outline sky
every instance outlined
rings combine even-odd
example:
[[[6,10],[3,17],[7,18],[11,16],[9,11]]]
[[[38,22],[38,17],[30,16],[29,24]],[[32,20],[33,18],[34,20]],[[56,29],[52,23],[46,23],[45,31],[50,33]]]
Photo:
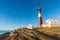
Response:
[[[59,22],[60,24],[60,0],[0,0],[0,30],[11,30],[19,28],[25,28],[28,24],[32,24],[34,27],[38,26],[38,7],[40,7],[42,11],[41,12],[42,17],[43,21],[44,24],[46,20],[52,17],[56,18]]]

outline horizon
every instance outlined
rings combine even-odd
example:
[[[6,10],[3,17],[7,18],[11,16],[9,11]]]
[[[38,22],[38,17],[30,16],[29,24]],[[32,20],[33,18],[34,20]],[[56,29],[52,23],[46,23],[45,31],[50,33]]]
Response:
[[[52,17],[56,18],[58,21],[60,25],[60,0],[0,0],[0,30],[13,30],[19,28],[24,28],[29,24],[31,24],[35,27],[39,26],[38,25],[38,7],[41,7],[42,11],[41,12],[43,22],[44,24],[46,20]]]

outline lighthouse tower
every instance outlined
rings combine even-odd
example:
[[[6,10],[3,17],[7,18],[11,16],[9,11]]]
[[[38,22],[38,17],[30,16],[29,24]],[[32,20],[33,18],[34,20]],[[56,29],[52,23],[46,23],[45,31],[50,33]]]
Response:
[[[41,11],[41,8],[39,6],[38,11],[38,27],[41,27],[42,23]]]

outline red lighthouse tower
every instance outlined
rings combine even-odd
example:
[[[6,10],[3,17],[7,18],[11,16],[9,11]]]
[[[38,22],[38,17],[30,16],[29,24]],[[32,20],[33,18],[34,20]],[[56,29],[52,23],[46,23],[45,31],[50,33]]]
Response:
[[[41,11],[41,8],[39,6],[38,11],[38,27],[41,27],[42,23]]]

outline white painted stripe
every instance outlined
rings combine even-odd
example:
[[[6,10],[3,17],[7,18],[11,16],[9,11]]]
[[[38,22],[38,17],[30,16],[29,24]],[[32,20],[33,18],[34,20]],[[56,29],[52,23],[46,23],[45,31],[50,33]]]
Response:
[[[41,17],[41,15],[42,14],[38,13],[38,17]]]

